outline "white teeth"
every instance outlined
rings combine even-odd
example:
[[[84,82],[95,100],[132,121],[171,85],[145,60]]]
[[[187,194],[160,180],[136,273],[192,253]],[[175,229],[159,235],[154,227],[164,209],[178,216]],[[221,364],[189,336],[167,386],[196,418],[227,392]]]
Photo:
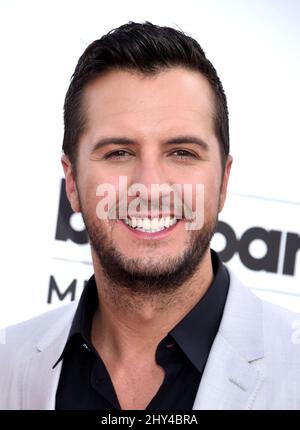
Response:
[[[150,219],[146,218],[143,218],[143,224],[142,229],[147,231],[150,230],[151,230],[151,223]]]
[[[169,228],[170,224],[170,218],[168,215],[165,219],[165,227],[168,228]]]
[[[176,218],[172,218],[170,221],[170,226],[174,225],[177,221],[177,219]]]
[[[151,229],[154,230],[158,230],[159,228],[159,220],[158,218],[154,218],[153,220],[152,218],[151,225]]]
[[[130,219],[128,218],[124,220],[125,223],[131,227],[139,230],[152,233],[160,231],[173,225],[177,222],[177,218],[170,218],[170,216],[166,216],[168,217],[148,219],[149,218],[137,218],[133,217]]]

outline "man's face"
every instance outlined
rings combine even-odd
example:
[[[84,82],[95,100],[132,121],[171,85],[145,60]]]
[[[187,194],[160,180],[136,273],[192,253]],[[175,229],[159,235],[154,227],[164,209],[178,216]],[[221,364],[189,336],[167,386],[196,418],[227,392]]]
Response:
[[[209,84],[201,74],[177,67],[150,77],[127,71],[112,71],[90,83],[85,90],[84,105],[87,122],[86,130],[80,139],[75,182],[70,163],[63,156],[63,163],[66,175],[67,191],[73,210],[82,212],[93,250],[104,270],[111,279],[128,285],[143,280],[149,284],[164,283],[166,289],[171,288],[166,279],[183,283],[196,270],[207,249],[215,227],[218,212],[223,208],[231,163],[228,158],[223,178],[219,145],[214,132],[213,111],[213,94]],[[204,226],[199,230],[188,230],[184,227],[187,220],[183,219],[161,233],[143,233],[126,225],[122,219],[99,219],[95,211],[101,198],[95,194],[99,184],[110,183],[116,188],[118,208],[119,194],[119,176],[126,177],[128,187],[135,183],[143,184],[149,192],[150,201],[152,184],[191,184],[194,194],[198,183],[204,185]],[[103,144],[103,139],[120,139],[117,143]],[[197,139],[205,143],[207,148],[196,143]],[[171,204],[170,211],[171,219],[174,212]],[[128,197],[128,203],[135,197]]]

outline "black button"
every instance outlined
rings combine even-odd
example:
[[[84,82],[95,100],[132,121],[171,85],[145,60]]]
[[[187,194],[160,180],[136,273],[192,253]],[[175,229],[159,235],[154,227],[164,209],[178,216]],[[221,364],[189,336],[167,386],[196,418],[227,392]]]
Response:
[[[169,349],[173,349],[175,346],[175,344],[173,343],[168,343],[164,346]]]
[[[90,348],[88,347],[86,343],[83,343],[82,345],[86,350],[90,352]]]

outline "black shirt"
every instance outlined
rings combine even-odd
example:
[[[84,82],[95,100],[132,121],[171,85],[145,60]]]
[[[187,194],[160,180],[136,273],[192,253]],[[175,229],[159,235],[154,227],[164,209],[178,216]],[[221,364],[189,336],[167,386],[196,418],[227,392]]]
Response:
[[[226,269],[215,252],[211,251],[214,279],[206,293],[187,315],[176,325],[158,345],[156,351],[156,361],[165,371],[164,379],[158,391],[147,406],[146,410],[191,410],[193,406],[199,384],[212,344],[217,333],[222,316],[229,286],[229,276]],[[54,367],[63,359],[62,367],[56,397],[56,410],[121,410],[120,405],[108,372],[101,358],[91,343],[91,326],[94,313],[98,305],[97,289],[94,276],[92,276],[84,289],[79,302],[65,347]]]

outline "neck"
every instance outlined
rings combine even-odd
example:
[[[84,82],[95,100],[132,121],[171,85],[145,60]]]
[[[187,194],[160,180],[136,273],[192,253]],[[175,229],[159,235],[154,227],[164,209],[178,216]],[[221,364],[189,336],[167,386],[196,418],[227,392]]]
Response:
[[[98,295],[100,305],[95,314],[92,327],[92,340],[95,347],[101,355],[109,355],[111,359],[115,356],[119,361],[133,353],[145,356],[155,352],[158,343],[195,305],[203,296],[213,281],[213,273],[210,254],[210,250],[208,249],[201,262],[193,278],[172,293],[156,294],[155,296],[136,294],[124,288],[115,286],[113,288],[104,275],[94,255],[93,259],[96,283],[98,287]]]

